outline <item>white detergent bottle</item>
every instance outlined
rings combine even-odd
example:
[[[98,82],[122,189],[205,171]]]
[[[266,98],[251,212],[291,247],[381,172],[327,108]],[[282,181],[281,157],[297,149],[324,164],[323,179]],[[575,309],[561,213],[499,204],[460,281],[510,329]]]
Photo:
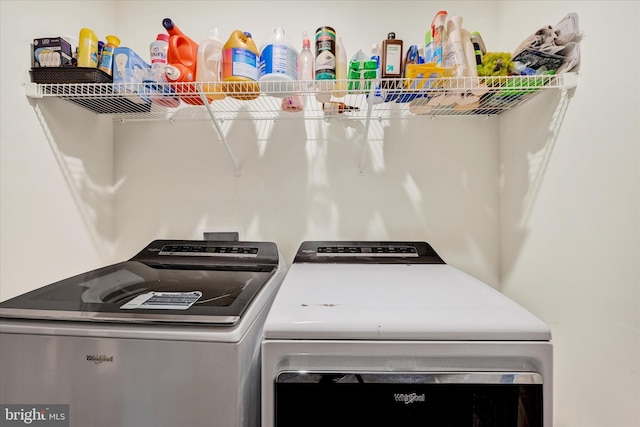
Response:
[[[463,18],[460,16],[451,16],[447,23],[447,31],[448,37],[447,54],[445,57],[446,66],[454,69],[454,76],[459,77],[463,77],[467,75],[466,68],[466,57],[464,51],[464,44],[462,34],[462,24]]]
[[[224,44],[217,36],[217,28],[210,31],[210,35],[198,45],[196,67],[196,81],[201,83],[202,90],[209,101],[224,99],[226,95],[223,90],[221,82],[222,60],[222,51]]]
[[[259,79],[261,92],[272,96],[281,97],[288,97],[296,93],[296,89],[298,54],[297,49],[286,39],[284,31],[281,27],[277,27],[273,35],[260,50],[260,75]]]

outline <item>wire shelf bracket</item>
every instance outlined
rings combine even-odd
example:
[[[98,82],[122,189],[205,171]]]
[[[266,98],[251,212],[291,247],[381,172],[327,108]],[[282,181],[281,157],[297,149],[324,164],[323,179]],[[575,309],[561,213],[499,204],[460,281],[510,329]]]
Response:
[[[198,92],[203,103],[219,137],[224,146],[233,165],[235,177],[239,177],[241,175],[241,171],[238,163],[228,143],[225,135],[222,129],[211,108],[207,98],[205,94],[202,89],[202,85],[198,85]]]

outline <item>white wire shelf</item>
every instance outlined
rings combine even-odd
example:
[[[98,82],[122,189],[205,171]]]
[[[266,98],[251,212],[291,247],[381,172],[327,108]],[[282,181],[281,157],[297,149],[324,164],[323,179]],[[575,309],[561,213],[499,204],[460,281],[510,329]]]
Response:
[[[114,120],[135,121],[158,120],[236,120],[327,119],[337,117],[357,119],[389,119],[451,115],[495,115],[518,106],[542,90],[553,89],[569,89],[576,86],[576,73],[557,75],[466,78],[441,78],[410,81],[406,79],[357,81],[353,80],[339,80],[322,87],[316,81],[272,82],[256,84],[236,83],[131,83],[124,84],[102,83],[27,83],[27,95],[36,98],[55,97],[65,99],[97,113],[110,115]],[[207,96],[215,99],[204,105],[203,100]],[[331,100],[323,106],[322,99]]]
[[[232,162],[235,175],[240,176],[240,166],[221,127],[221,122],[228,120],[277,120],[284,119],[327,120],[339,118],[364,120],[364,139],[358,172],[363,175],[368,143],[368,136],[371,119],[390,120],[429,116],[487,116],[496,115],[520,105],[540,91],[550,89],[568,90],[577,86],[577,73],[567,73],[558,75],[504,77],[456,78],[373,80],[338,80],[330,83],[312,81],[253,83],[126,83],[31,83],[26,85],[26,95],[35,98],[55,97],[67,100],[99,114],[104,114],[121,121],[194,120],[208,120],[212,123]]]

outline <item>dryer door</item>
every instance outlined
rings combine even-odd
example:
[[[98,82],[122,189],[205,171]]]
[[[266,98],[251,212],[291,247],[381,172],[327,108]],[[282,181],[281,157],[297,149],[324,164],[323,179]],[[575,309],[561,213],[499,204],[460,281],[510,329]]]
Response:
[[[284,372],[278,376],[275,386],[275,427],[308,426],[398,426],[407,427],[433,425],[444,426],[543,427],[542,377],[536,373],[488,372],[462,373],[336,373]]]

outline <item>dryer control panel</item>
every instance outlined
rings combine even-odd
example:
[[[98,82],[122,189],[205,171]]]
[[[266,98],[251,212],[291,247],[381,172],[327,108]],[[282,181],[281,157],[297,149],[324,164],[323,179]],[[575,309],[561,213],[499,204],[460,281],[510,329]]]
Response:
[[[383,242],[373,241],[307,241],[302,243],[295,258],[293,263],[344,263],[355,264],[366,263],[385,264],[406,263],[419,264],[446,264],[427,242],[410,242],[388,241]]]

